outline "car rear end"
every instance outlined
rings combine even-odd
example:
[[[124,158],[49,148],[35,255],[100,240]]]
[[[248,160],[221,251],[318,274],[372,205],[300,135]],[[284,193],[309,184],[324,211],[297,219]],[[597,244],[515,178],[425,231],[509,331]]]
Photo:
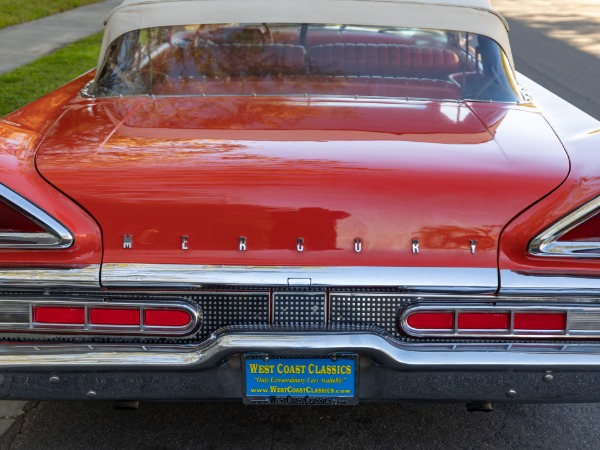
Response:
[[[158,2],[128,2],[111,16],[97,74],[87,75],[0,122],[2,217],[0,239],[0,397],[30,399],[191,400],[240,399],[249,404],[355,404],[361,401],[560,402],[597,401],[600,319],[597,285],[595,167],[588,164],[596,141],[570,141],[517,89],[503,21],[482,2],[480,6],[401,2],[348,2],[346,25],[339,25],[325,6],[321,19],[305,4],[269,21],[225,22],[228,4],[214,9],[212,22],[190,25],[191,16],[202,12],[203,2],[186,2],[188,16],[170,11],[169,24],[161,24],[169,5]],[[389,9],[404,11],[415,25],[395,24]],[[141,14],[142,30],[132,29],[130,18]],[[373,13],[356,26],[365,7]]]

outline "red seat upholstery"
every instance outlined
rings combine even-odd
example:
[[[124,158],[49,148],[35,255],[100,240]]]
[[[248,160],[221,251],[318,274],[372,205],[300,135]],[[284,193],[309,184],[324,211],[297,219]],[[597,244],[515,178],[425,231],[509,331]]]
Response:
[[[306,38],[306,45],[309,47],[326,44],[335,43],[340,43],[345,44],[350,43],[357,44],[361,43],[368,44],[398,44],[411,45],[415,44],[415,39],[407,36],[403,36],[393,33],[375,33],[371,31],[362,32],[355,30],[349,32],[341,30],[337,32],[327,29],[311,29]],[[295,42],[299,42],[299,36],[294,36]]]
[[[412,45],[340,43],[336,44],[324,44],[311,47],[308,54],[313,73],[320,74],[396,77],[433,78],[446,79],[450,74],[458,71],[459,63],[457,55],[449,49],[426,47]]]

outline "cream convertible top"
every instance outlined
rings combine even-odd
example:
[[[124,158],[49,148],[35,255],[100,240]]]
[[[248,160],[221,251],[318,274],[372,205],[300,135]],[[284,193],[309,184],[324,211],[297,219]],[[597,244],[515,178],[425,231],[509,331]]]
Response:
[[[339,24],[425,28],[458,31],[466,31],[487,36],[495,40],[503,49],[512,64],[513,60],[508,39],[506,22],[499,13],[492,11],[490,0],[125,0],[123,4],[113,10],[107,18],[104,39],[99,58],[99,72],[105,58],[108,47],[115,39],[127,32],[152,27],[198,24],[233,23],[294,23]]]

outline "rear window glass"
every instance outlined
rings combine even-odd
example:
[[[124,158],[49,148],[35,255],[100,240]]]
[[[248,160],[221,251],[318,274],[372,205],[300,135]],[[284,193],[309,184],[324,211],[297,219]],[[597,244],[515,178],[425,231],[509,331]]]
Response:
[[[126,33],[111,44],[106,59],[90,92],[95,96],[146,95],[166,96],[189,95],[252,95],[384,97],[449,100],[472,100],[516,102],[519,96],[507,58],[496,42],[487,37],[470,33],[440,30],[331,24],[240,24],[236,23],[149,28]]]

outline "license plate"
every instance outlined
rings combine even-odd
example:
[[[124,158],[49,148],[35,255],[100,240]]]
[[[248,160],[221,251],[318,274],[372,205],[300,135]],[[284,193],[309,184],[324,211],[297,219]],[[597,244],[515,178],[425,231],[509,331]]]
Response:
[[[322,357],[270,357],[260,354],[247,354],[242,356],[245,394],[243,403],[255,405],[267,404],[278,405],[353,405],[358,403],[357,388],[358,354],[347,354]]]

